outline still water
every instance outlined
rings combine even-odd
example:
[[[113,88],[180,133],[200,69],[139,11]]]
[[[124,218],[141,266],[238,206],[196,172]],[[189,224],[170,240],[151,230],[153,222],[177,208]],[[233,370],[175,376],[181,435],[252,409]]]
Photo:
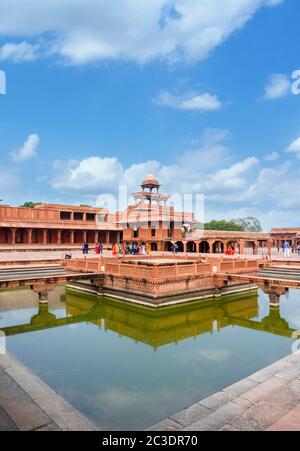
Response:
[[[270,309],[268,296],[260,291],[223,298],[219,301],[195,303],[167,308],[157,311],[105,299],[68,292],[62,287],[58,287],[50,296],[49,307],[39,307],[34,293],[29,290],[0,292],[0,328],[7,334],[7,349],[74,406],[93,421],[100,428],[106,430],[121,430],[144,429],[291,353],[292,331],[300,329],[300,291],[292,291],[281,297],[280,308]]]

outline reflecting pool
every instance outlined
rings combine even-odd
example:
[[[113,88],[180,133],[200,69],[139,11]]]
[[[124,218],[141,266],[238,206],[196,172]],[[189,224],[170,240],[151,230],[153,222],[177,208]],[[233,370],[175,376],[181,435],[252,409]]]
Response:
[[[38,305],[35,294],[29,290],[0,291],[0,327],[7,336],[7,349],[74,406],[93,421],[100,428],[106,430],[121,430],[144,429],[291,353],[292,333],[300,328],[300,292],[292,290],[280,299],[280,308],[270,308],[268,295],[257,291],[223,298],[218,301],[197,302],[156,310],[67,291],[62,287],[57,287],[50,296],[49,305]]]

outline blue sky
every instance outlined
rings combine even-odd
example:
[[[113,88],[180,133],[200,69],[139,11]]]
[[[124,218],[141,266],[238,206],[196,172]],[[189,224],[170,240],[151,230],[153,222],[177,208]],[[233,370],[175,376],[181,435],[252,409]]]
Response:
[[[205,194],[205,219],[254,215],[260,219],[265,229],[278,226],[300,226],[298,215],[300,183],[300,95],[292,92],[292,73],[300,69],[299,36],[300,5],[298,0],[121,0],[112,1],[46,0],[0,0],[0,69],[7,74],[7,95],[0,95],[0,193],[5,203],[17,205],[27,200],[66,203],[100,205],[103,193],[115,193],[119,185],[127,184],[129,192],[133,192],[150,169],[161,181],[166,192]]]

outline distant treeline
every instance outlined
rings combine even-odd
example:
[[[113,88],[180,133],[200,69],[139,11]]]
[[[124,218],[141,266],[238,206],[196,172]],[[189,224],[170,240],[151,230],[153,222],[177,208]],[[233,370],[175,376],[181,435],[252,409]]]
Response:
[[[259,220],[254,217],[248,217],[244,218],[225,220],[213,220],[204,224],[198,223],[195,227],[199,229],[210,230],[233,231],[258,232],[261,232],[262,230],[261,224]]]

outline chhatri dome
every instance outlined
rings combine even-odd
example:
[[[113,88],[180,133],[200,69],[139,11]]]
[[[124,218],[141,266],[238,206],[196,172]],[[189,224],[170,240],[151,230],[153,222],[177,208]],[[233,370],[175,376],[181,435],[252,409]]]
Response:
[[[133,197],[137,206],[147,205],[151,205],[156,204],[157,206],[162,205],[166,205],[167,202],[170,196],[167,194],[160,194],[159,191],[160,187],[160,183],[152,172],[149,172],[144,180],[141,185],[142,188],[142,192],[132,194]]]
[[[143,181],[141,186],[143,189],[148,188],[151,190],[154,188],[158,188],[161,186],[159,182],[156,178],[154,174],[151,172],[149,172],[144,181]]]

